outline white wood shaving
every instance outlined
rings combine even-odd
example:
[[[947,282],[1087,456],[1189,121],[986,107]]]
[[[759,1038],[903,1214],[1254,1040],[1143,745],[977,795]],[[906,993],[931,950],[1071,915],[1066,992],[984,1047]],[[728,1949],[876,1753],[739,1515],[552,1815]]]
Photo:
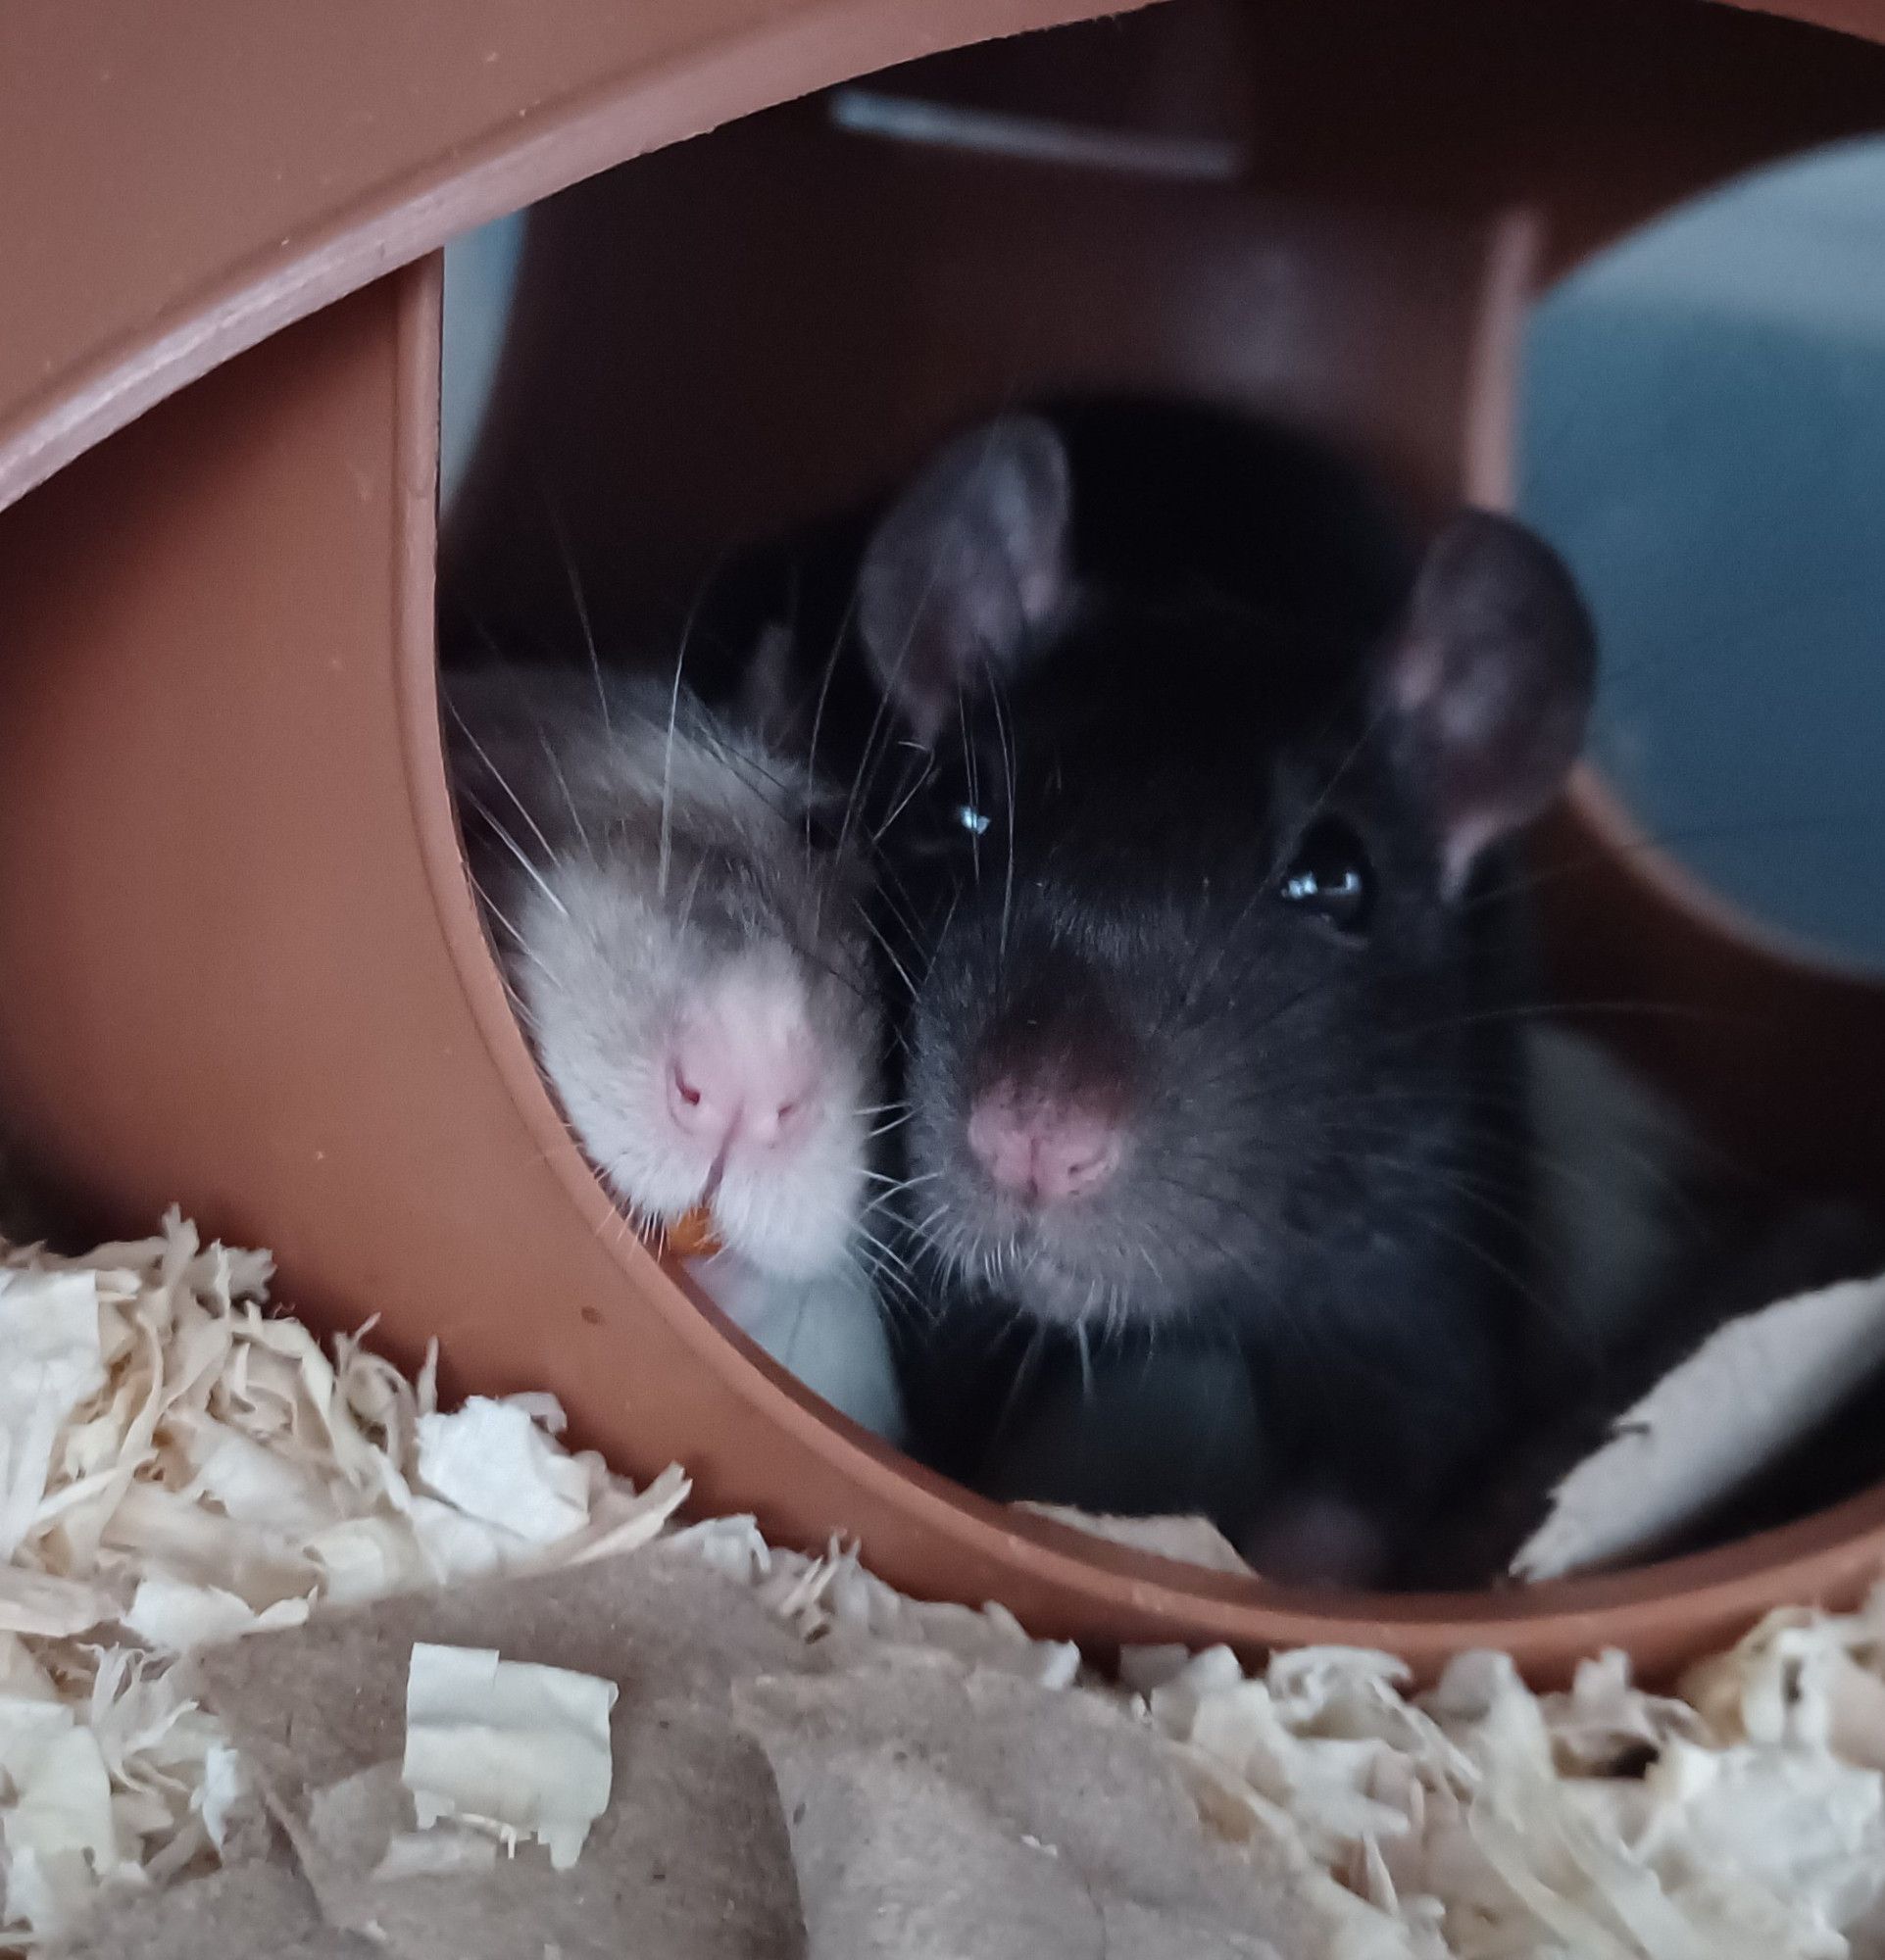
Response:
[[[428,1490],[461,1512],[537,1545],[554,1545],[581,1531],[588,1522],[591,1475],[583,1463],[564,1453],[525,1404],[473,1397],[453,1414],[427,1413],[419,1420],[419,1471]],[[547,1397],[533,1396],[539,1417]],[[560,1430],[563,1411],[555,1409],[552,1419]]]
[[[1006,1612],[914,1602],[874,1578],[844,1545],[814,1559],[769,1546],[749,1517],[674,1525],[688,1484],[673,1468],[641,1493],[557,1442],[562,1412],[542,1396],[438,1410],[430,1362],[413,1382],[349,1338],[324,1350],[299,1323],[261,1312],[269,1260],[211,1246],[173,1213],[157,1238],[69,1261],[23,1250],[0,1256],[0,1506],[14,1539],[0,1577],[0,1848],[9,1950],[21,1951],[74,1922],[102,1886],[145,1886],[213,1867],[256,1813],[250,1780],[226,1734],[190,1700],[178,1650],[316,1610],[486,1572],[546,1570],[665,1538],[747,1585],[809,1640],[838,1626],[936,1647],[1073,1692],[1110,1691],[1173,1743],[1209,1830],[1288,1876],[1322,1927],[1321,1960],[1885,1960],[1885,1591],[1856,1615],[1777,1614],[1664,1698],[1634,1689],[1621,1655],[1593,1657],[1568,1693],[1533,1696],[1500,1655],[1462,1654],[1432,1692],[1412,1695],[1389,1656],[1327,1648],[1281,1654],[1253,1675],[1225,1650],[1129,1649],[1116,1689],[1084,1678],[1072,1647],[1031,1640]],[[417,1874],[487,1863],[494,1840],[459,1819],[395,1840],[389,1866]],[[524,1491],[495,1492],[462,1440],[500,1438]]]
[[[94,1275],[82,1272],[38,1276],[0,1272],[0,1349],[8,1358],[0,1379],[0,1432],[6,1443],[0,1461],[0,1557],[10,1557],[26,1537],[48,1482],[54,1449],[74,1409],[100,1388],[106,1378],[101,1347],[98,1286]]]
[[[254,1799],[221,1727],[190,1703],[174,1659],[194,1646],[303,1619],[318,1601],[356,1602],[486,1573],[528,1570],[642,1544],[661,1534],[688,1489],[676,1470],[643,1493],[551,1440],[562,1416],[546,1396],[437,1411],[430,1364],[414,1383],[350,1338],[325,1350],[301,1324],[260,1311],[272,1266],[266,1256],[208,1246],[174,1212],[158,1237],[67,1261],[27,1249],[0,1257],[0,1523],[12,1559],[0,1568],[0,1848],[6,1938],[39,1939],[68,1928],[102,1884],[143,1884],[212,1865]]]
[[[409,1660],[402,1781],[412,1793],[421,1833],[445,1818],[495,1834],[510,1847],[520,1837],[536,1836],[547,1845],[554,1868],[565,1871],[574,1864],[590,1828],[608,1805],[613,1776],[609,1717],[619,1692],[615,1682],[561,1668],[504,1660],[497,1651],[417,1642]]]

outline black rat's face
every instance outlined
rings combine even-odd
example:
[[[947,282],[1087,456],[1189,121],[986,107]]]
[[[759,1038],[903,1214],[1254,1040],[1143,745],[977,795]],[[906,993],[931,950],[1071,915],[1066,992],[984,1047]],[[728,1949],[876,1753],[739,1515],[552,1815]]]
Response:
[[[1437,1200],[1473,1115],[1458,1092],[1476,1033],[1465,1015],[1473,981],[1463,920],[1441,898],[1442,852],[1369,707],[1357,661],[1326,649],[1278,644],[1235,612],[1134,614],[1114,607],[1097,630],[1071,630],[1039,665],[968,710],[883,839],[917,923],[907,1068],[910,1202],[925,1254],[952,1277],[1046,1321],[1160,1321],[1211,1305],[1243,1314],[1289,1311],[1315,1263],[1346,1254],[1409,1203]]]
[[[1468,887],[1482,855],[1555,796],[1578,750],[1596,659],[1582,602],[1549,548],[1509,520],[1469,513],[1442,534],[1410,586],[1399,621],[1364,629],[1350,608],[1269,608],[1265,564],[1297,547],[1253,534],[1248,572],[1216,564],[1205,598],[1184,580],[1125,586],[1075,546],[1081,490],[1054,426],[1029,416],[993,423],[942,451],[886,514],[859,571],[857,630],[908,760],[875,821],[886,859],[882,906],[905,1005],[909,1221],[923,1258],[1013,1311],[1062,1323],[1163,1319],[1193,1311],[1311,1315],[1339,1287],[1407,1277],[1409,1243],[1446,1231],[1442,1214],[1485,1200],[1484,1109],[1501,1097]]]

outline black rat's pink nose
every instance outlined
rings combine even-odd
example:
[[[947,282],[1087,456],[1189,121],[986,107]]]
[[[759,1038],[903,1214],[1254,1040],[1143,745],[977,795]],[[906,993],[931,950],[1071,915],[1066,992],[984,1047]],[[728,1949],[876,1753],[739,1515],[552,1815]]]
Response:
[[[668,1097],[670,1112],[677,1130],[719,1151],[733,1146],[769,1147],[788,1135],[819,1085],[816,1041],[795,1015],[748,1011],[746,1003],[721,999],[691,1019],[677,1034],[671,1048]]]
[[[967,1135],[971,1151],[998,1187],[1035,1205],[1047,1205],[1088,1197],[1102,1188],[1114,1175],[1122,1154],[1123,1137],[1118,1119],[1093,1103],[1047,1096],[1022,1096],[1007,1084],[999,1084],[978,1096],[970,1110]]]

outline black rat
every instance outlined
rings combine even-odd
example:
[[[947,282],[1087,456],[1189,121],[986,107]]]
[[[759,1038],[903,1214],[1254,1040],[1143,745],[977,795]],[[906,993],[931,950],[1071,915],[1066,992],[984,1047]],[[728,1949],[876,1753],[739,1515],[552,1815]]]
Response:
[[[1503,892],[1508,842],[1557,795],[1578,752],[1596,671],[1592,629],[1571,578],[1548,546],[1511,519],[1467,512],[1416,558],[1366,478],[1312,440],[1211,407],[1114,399],[1005,416],[950,443],[864,525],[831,671],[810,659],[831,622],[797,617],[798,661],[747,675],[746,706],[857,783],[857,807],[876,842],[903,1054],[906,1252],[933,1293],[934,1326],[903,1357],[918,1430],[943,1468],[999,1486],[1001,1436],[1033,1353],[1079,1369],[1099,1345],[1140,1360],[1159,1346],[1233,1351],[1253,1396],[1248,1479],[1234,1505],[1216,1481],[1213,1505],[1267,1570],[1353,1583],[1390,1577],[1400,1546],[1486,1461],[1559,1344],[1527,1266],[1531,1198],[1520,1036],[1530,1004],[1521,921]],[[1193,1437],[1171,1437],[1169,1485],[1182,1489]]]

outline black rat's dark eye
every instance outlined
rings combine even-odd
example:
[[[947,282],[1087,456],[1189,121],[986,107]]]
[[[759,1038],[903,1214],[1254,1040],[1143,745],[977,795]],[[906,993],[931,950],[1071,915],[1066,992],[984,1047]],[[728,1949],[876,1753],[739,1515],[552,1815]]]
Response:
[[[997,825],[997,811],[961,780],[935,770],[916,789],[900,801],[894,833],[898,847],[928,859],[951,860],[974,855]]]
[[[1363,841],[1352,826],[1338,817],[1324,817],[1313,823],[1302,839],[1278,885],[1278,897],[1289,905],[1321,916],[1345,934],[1360,936],[1366,928],[1374,906],[1375,880]]]

